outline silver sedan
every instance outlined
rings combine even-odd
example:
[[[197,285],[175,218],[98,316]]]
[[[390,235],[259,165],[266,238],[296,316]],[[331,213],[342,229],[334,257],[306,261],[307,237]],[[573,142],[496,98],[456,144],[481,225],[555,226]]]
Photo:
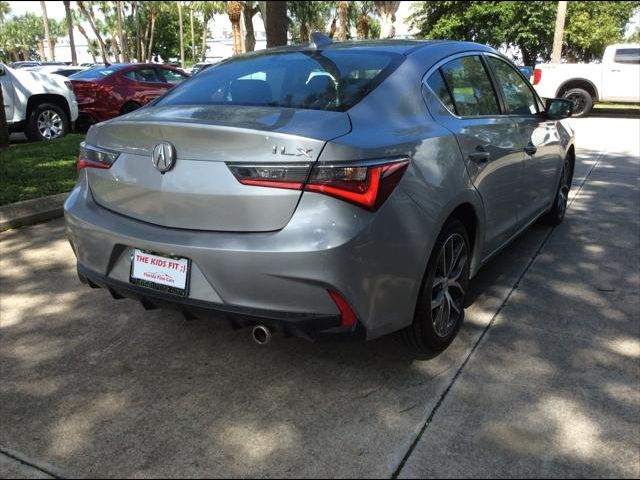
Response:
[[[423,351],[439,353],[451,343],[462,325],[468,281],[488,260],[536,220],[559,224],[564,216],[575,160],[573,132],[559,121],[571,114],[572,103],[558,98],[543,103],[524,76],[504,57],[487,46],[464,42],[381,41],[336,43],[317,34],[310,45],[266,50],[221,62],[183,83],[148,106],[91,128],[78,158],[79,180],[65,204],[66,222],[82,282],[107,289],[114,298],[135,297],[145,308],[174,307],[191,317],[214,314],[236,327],[249,326],[257,343],[267,343],[274,332],[317,340],[349,336],[370,340],[401,329],[409,344]]]

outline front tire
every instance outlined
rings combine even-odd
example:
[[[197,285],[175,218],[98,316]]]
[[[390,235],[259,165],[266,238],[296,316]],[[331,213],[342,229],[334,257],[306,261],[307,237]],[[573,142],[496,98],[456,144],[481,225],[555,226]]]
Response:
[[[468,288],[471,255],[470,244],[467,231],[459,220],[452,218],[447,221],[436,242],[428,264],[412,325],[403,330],[404,340],[422,353],[437,354],[445,350],[452,342],[458,333],[463,323],[466,292]]]
[[[57,105],[50,103],[43,103],[33,108],[29,117],[25,133],[30,141],[49,141],[66,135],[69,131],[69,121],[68,116],[64,110]]]
[[[574,102],[573,117],[579,118],[587,116],[591,112],[593,105],[593,98],[589,92],[581,88],[573,88],[563,93],[563,98],[568,99]]]

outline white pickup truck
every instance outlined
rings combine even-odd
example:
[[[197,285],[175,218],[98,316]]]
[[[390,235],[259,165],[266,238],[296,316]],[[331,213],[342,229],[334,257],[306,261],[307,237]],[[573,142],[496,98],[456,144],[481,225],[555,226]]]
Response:
[[[573,116],[580,117],[587,115],[595,103],[603,102],[628,103],[640,103],[640,44],[619,44],[606,47],[601,64],[540,64],[535,67],[532,77],[532,82],[539,95],[543,98],[553,98],[564,97],[574,101],[575,107]]]
[[[35,141],[55,139],[69,132],[78,115],[78,105],[70,82],[63,76],[32,71],[15,70],[0,62],[0,82],[6,119],[10,132],[23,131],[29,139]]]

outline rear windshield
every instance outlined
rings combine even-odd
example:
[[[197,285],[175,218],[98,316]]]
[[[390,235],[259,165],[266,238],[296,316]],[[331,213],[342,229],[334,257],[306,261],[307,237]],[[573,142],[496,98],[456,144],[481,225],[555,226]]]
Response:
[[[401,63],[403,56],[396,53],[384,52],[335,50],[322,52],[318,51],[290,52],[237,58],[206,69],[159,100],[158,105],[260,105],[318,110],[345,111],[357,103],[369,93]]]
[[[103,78],[109,75],[122,68],[121,66],[112,65],[108,67],[104,66],[99,66],[88,69],[74,74],[70,76],[71,79],[84,80],[95,80]]]

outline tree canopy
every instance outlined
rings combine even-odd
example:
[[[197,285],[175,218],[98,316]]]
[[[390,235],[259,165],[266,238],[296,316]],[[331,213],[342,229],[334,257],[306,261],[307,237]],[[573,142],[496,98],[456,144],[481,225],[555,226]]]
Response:
[[[550,57],[552,47],[557,1],[530,2],[526,1],[503,2],[499,1],[425,1],[416,3],[410,19],[412,26],[417,29],[421,38],[476,41],[497,47],[511,46],[520,48],[525,65],[533,65],[538,58],[546,62]],[[611,2],[601,1],[570,1],[567,16],[563,50],[571,60],[588,61],[601,57],[606,45],[622,41],[625,28],[634,10],[640,6],[640,2],[634,1]]]

